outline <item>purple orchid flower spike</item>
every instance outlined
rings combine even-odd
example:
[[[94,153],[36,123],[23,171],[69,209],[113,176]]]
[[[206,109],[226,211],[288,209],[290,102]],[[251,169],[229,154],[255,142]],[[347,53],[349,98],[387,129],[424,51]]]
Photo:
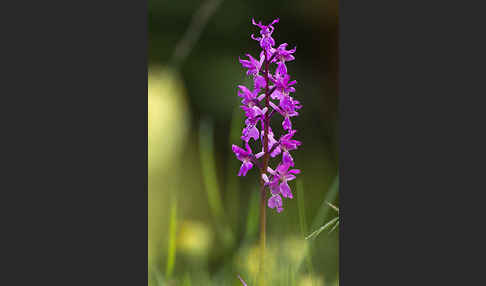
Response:
[[[245,59],[238,58],[247,75],[253,79],[253,91],[242,85],[238,86],[237,94],[241,99],[241,108],[246,116],[241,138],[244,144],[245,149],[232,144],[232,149],[238,160],[243,161],[237,176],[245,176],[256,164],[260,171],[263,196],[261,200],[267,200],[267,206],[279,212],[283,211],[283,198],[292,198],[293,196],[288,182],[295,179],[300,170],[292,169],[296,163],[290,152],[297,149],[302,143],[294,138],[297,131],[293,129],[291,118],[300,115],[297,111],[302,108],[300,102],[291,96],[296,90],[294,86],[298,81],[290,79],[286,63],[294,61],[296,48],[288,49],[289,44],[283,43],[276,47],[273,35],[275,29],[274,25],[280,22],[278,18],[266,25],[252,19],[252,24],[260,29],[258,37],[251,33],[251,38],[259,42],[261,48],[259,59],[247,54]],[[273,115],[279,115],[283,117],[282,125],[286,134],[276,137],[270,120]],[[261,152],[254,155],[249,145],[252,138]],[[274,171],[269,165],[273,164],[270,159],[275,158],[282,153],[281,162],[276,162],[276,167]],[[270,65],[276,65],[275,71],[271,72]],[[268,189],[269,197],[264,195]],[[246,285],[243,280],[239,277],[243,284]]]

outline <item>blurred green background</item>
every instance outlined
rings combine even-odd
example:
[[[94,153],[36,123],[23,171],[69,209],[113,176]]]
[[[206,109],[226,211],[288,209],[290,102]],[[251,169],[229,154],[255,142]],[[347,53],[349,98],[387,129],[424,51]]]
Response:
[[[324,202],[328,201],[338,206],[338,155],[337,128],[338,112],[338,0],[286,1],[170,1],[148,0],[149,64],[148,84],[149,170],[148,219],[148,251],[149,285],[241,285],[236,275],[240,275],[250,285],[255,285],[258,266],[259,212],[258,174],[252,169],[246,177],[236,177],[240,164],[231,151],[231,144],[241,145],[240,134],[244,124],[242,111],[238,108],[240,100],[236,93],[238,84],[251,84],[237,58],[249,53],[258,57],[259,49],[258,43],[250,39],[250,34],[259,32],[251,23],[252,17],[266,24],[276,17],[281,18],[273,35],[278,45],[286,41],[290,47],[297,46],[296,60],[287,64],[290,76],[298,81],[295,96],[302,104],[301,115],[292,121],[298,132],[295,137],[304,144],[292,153],[297,167],[302,170],[297,180],[289,182],[295,198],[284,200],[284,211],[279,214],[267,208],[267,269],[269,285],[338,285],[338,238],[339,228],[332,232],[324,231],[314,238],[306,240],[306,236],[336,216],[336,212]]]

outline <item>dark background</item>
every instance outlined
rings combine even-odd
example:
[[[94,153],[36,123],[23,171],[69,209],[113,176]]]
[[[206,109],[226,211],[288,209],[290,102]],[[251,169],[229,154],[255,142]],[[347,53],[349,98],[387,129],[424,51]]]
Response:
[[[284,201],[285,211],[280,214],[267,209],[267,241],[272,262],[268,262],[273,281],[279,285],[335,285],[338,275],[338,228],[331,233],[325,231],[313,240],[304,240],[306,236],[337,215],[324,201],[338,205],[338,39],[338,1],[149,1],[148,13],[149,115],[149,280],[152,286],[162,283],[189,283],[186,285],[238,285],[237,274],[241,274],[249,285],[256,285],[253,281],[258,260],[254,254],[258,241],[258,178],[254,169],[245,177],[237,177],[239,164],[231,150],[231,144],[241,145],[240,134],[244,124],[239,98],[236,93],[238,83],[249,85],[250,81],[237,59],[249,53],[255,57],[259,55],[258,43],[250,38],[250,34],[259,32],[258,28],[251,24],[251,18],[268,23],[277,17],[281,18],[273,35],[277,45],[286,42],[291,47],[296,46],[295,61],[288,63],[289,74],[297,81],[295,97],[304,105],[299,117],[294,118],[293,123],[298,132],[296,138],[304,143],[293,155],[301,174],[291,185],[295,199]],[[188,44],[183,44],[186,33],[193,34],[194,40]],[[187,53],[182,57],[179,51],[187,48]],[[274,126],[280,125],[280,121],[276,120]]]

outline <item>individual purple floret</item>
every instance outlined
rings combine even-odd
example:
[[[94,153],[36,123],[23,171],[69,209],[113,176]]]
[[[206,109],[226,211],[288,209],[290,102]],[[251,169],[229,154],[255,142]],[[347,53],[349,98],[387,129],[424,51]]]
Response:
[[[301,145],[301,141],[291,139],[293,136],[297,131],[292,129],[289,133],[281,137],[279,141],[279,149],[283,150],[283,156],[288,156],[290,164],[290,166],[294,166],[294,162],[292,156],[291,156],[289,151],[295,150]]]
[[[286,50],[286,48],[288,45],[287,43],[283,43],[277,48],[275,52],[276,56],[275,55],[275,60],[279,60],[282,62],[287,62],[291,61],[295,59],[293,55],[292,55],[296,50],[296,48],[294,48],[290,50]]]
[[[242,164],[239,171],[238,176],[246,176],[247,172],[253,167],[253,163],[251,161],[253,156],[252,151],[248,143],[245,144],[246,150],[243,149],[233,144],[232,149],[236,156],[238,160],[242,161]]]
[[[238,87],[239,89],[237,93],[238,93],[238,96],[242,98],[242,101],[241,102],[246,105],[248,105],[255,102],[255,101],[259,99],[257,97],[258,91],[254,90],[255,91],[251,91],[246,87],[242,85],[239,85]]]
[[[263,54],[262,57],[261,56],[260,61],[258,61],[249,54],[246,54],[246,55],[249,59],[250,60],[245,60],[239,59],[239,61],[242,65],[243,67],[248,68],[247,75],[258,75],[260,69],[264,60]]]
[[[295,88],[291,86],[297,83],[295,80],[291,81],[289,81],[291,76],[285,73],[281,74],[279,73],[281,72],[286,72],[286,68],[284,64],[279,63],[278,73],[275,77],[271,76],[270,79],[272,80],[276,87],[279,92],[284,95],[288,95],[291,92],[295,92]]]
[[[247,143],[251,140],[250,139],[258,140],[259,134],[259,132],[254,123],[253,125],[249,119],[248,119],[244,122],[246,123],[246,127],[243,129],[241,139]]]
[[[273,25],[279,22],[278,18],[268,25],[262,25],[261,21],[257,23],[252,18],[252,24],[259,27],[261,29],[260,33],[262,37],[255,37],[254,34],[251,34],[251,38],[255,40],[259,41],[261,47],[266,53],[266,54],[269,59],[271,55],[270,52],[271,50],[275,44],[275,40],[271,36],[274,30],[274,29]]]
[[[290,152],[295,150],[303,143],[293,138],[297,131],[292,126],[291,118],[300,115],[297,111],[302,108],[300,102],[291,96],[296,90],[294,86],[298,81],[292,80],[285,63],[295,60],[294,54],[297,48],[287,49],[288,43],[283,43],[275,48],[275,40],[272,35],[275,30],[274,25],[280,22],[278,18],[265,25],[252,19],[252,23],[260,29],[258,37],[251,33],[251,38],[259,42],[260,50],[259,58],[254,58],[251,54],[246,54],[246,59],[239,58],[239,63],[246,69],[246,73],[253,81],[252,89],[239,84],[237,93],[241,100],[241,107],[245,115],[245,126],[242,131],[241,138],[246,149],[233,145],[232,149],[236,156],[242,163],[238,176],[245,176],[255,164],[259,170],[262,180],[262,191],[269,190],[270,196],[266,205],[280,213],[283,209],[283,198],[294,198],[288,182],[295,179],[300,170],[290,168],[295,166],[294,160]],[[270,125],[270,120],[273,115],[282,116],[282,126],[283,131],[280,137],[276,137],[273,129]],[[260,152],[254,155],[249,144],[252,138]],[[271,157],[276,159],[281,158],[280,162],[271,162]],[[277,167],[273,170],[269,165],[275,163]]]
[[[282,205],[282,198],[277,194],[278,195],[273,195],[269,198],[268,203],[268,207],[271,208],[275,208],[279,214],[283,210]]]
[[[270,102],[270,106],[284,117],[282,124],[284,130],[292,130],[292,124],[290,118],[299,115],[299,113],[294,109],[296,108],[292,108],[292,105],[284,105],[280,107],[275,105],[273,102]]]
[[[273,184],[274,191],[271,193],[278,193],[274,190],[279,190],[280,194],[284,197],[289,198],[293,198],[290,188],[286,182],[296,179],[295,175],[300,173],[300,170],[296,169],[289,170],[289,168],[292,165],[288,156],[288,153],[284,153],[282,163],[278,165],[275,171],[268,167],[268,172],[274,177],[269,181],[269,185]],[[278,183],[278,188],[276,187]],[[270,187],[272,190],[272,186]]]

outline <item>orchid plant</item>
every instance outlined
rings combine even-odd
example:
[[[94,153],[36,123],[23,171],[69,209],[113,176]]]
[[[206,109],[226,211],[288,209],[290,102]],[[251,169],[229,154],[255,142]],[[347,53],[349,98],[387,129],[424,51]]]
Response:
[[[295,48],[287,50],[288,44],[284,43],[276,47],[275,41],[272,35],[275,29],[274,25],[279,22],[278,17],[266,26],[252,19],[252,24],[260,28],[260,36],[251,35],[252,39],[259,42],[261,50],[259,57],[255,58],[249,54],[246,54],[247,59],[238,59],[242,66],[247,69],[246,74],[252,78],[253,86],[249,88],[243,85],[238,85],[237,95],[241,98],[241,108],[245,114],[245,125],[241,136],[243,147],[232,145],[232,150],[242,163],[237,176],[245,176],[255,166],[260,170],[261,198],[260,211],[261,261],[260,271],[263,276],[263,260],[265,245],[265,212],[266,206],[275,210],[279,213],[283,211],[283,204],[282,197],[292,199],[293,195],[288,182],[295,179],[300,170],[293,168],[295,164],[290,152],[297,149],[302,143],[293,138],[297,131],[292,125],[291,118],[299,115],[298,110],[302,108],[301,103],[290,95],[296,92],[294,86],[297,82],[291,79],[287,69],[286,63],[294,60]],[[271,119],[273,115],[280,115],[282,119],[282,126],[284,133],[277,140],[271,126]],[[254,153],[250,146],[252,138],[259,146],[261,151]],[[270,167],[270,159],[280,156],[280,160],[274,168]],[[269,196],[267,201],[267,191]]]

